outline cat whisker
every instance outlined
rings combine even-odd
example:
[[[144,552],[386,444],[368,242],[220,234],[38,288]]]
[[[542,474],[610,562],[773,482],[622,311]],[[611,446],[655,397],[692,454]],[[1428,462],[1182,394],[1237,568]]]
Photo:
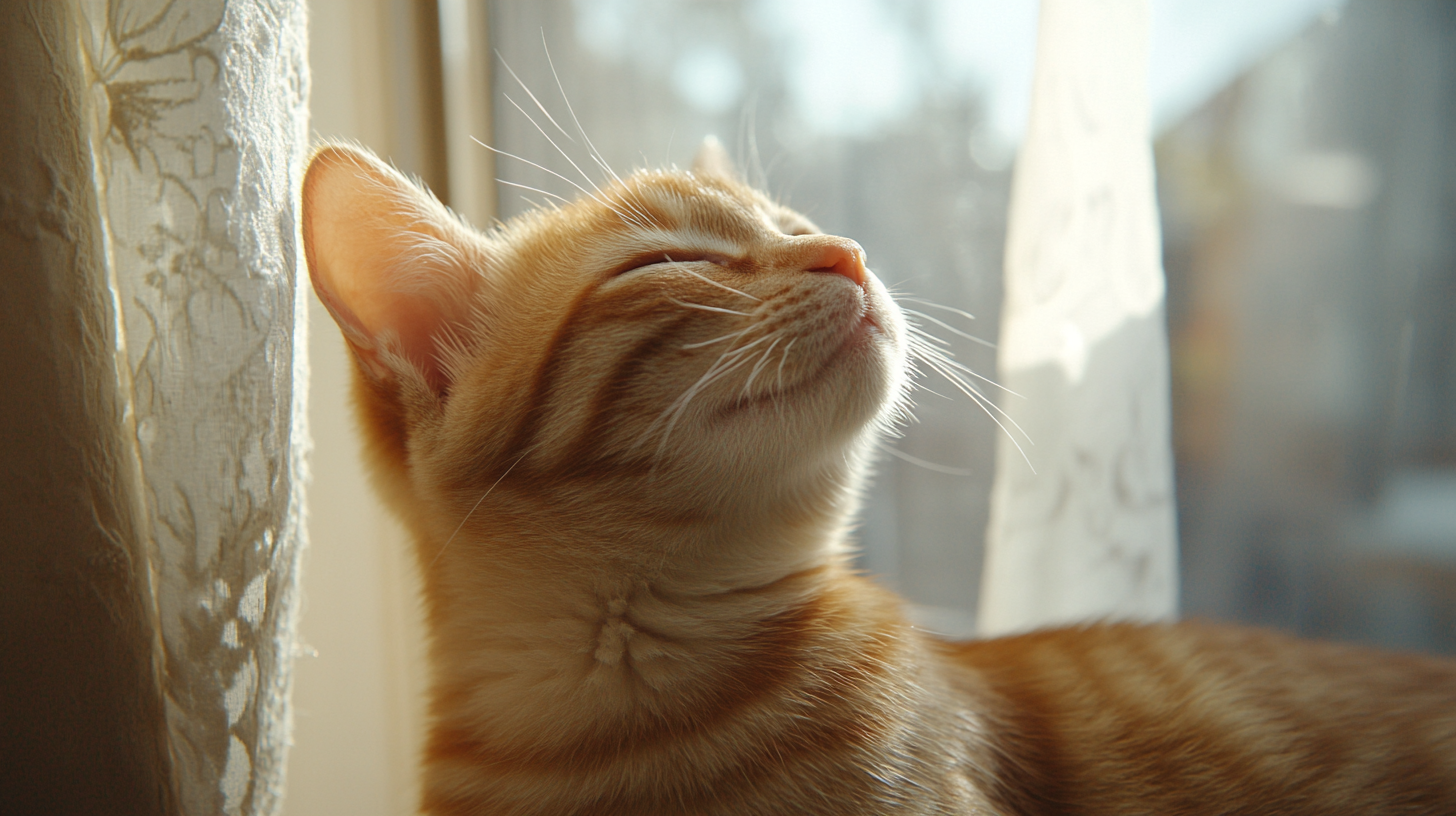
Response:
[[[620,182],[619,189],[621,193],[618,200],[626,207],[638,215],[644,225],[643,230],[650,230],[655,220],[653,216],[649,214],[641,203],[638,194],[626,186],[624,182]]]
[[[878,442],[877,447],[895,457],[914,465],[934,472],[956,476],[971,476],[976,475],[976,471],[937,464],[909,454],[883,442]]]
[[[428,566],[426,572],[435,565],[453,540],[458,535],[470,518],[485,500],[504,479],[532,450],[528,449],[509,466],[483,494],[470,509],[460,523],[446,540]]]
[[[635,214],[638,219],[633,222],[644,231],[652,231],[655,221],[654,217],[648,213],[641,203],[635,191],[629,189],[625,183],[619,180],[617,189],[619,193],[618,200],[623,206]]]
[[[724,356],[731,355],[736,355],[746,351],[775,336],[775,333],[769,333],[745,345],[733,348],[726,352]]]
[[[963,338],[967,339],[991,349],[996,349],[996,344],[962,331],[939,319],[919,311],[902,307],[903,312],[931,322]]]
[[[757,355],[749,355],[745,353],[775,335],[769,334],[745,345],[732,348],[720,355],[702,376],[670,405],[649,427],[643,434],[643,439],[650,435],[665,418],[667,422],[656,456],[660,458],[675,425],[694,397],[709,385],[741,367],[750,359],[754,359]]]
[[[576,139],[558,123],[549,111],[511,67],[497,49],[496,56],[512,77],[551,124],[565,137],[575,144]],[[576,170],[582,175],[584,179],[596,189],[598,193],[602,192],[600,186],[584,172],[563,148],[557,144],[532,116],[523,109],[507,94],[506,99],[518,109]],[[544,51],[546,43],[543,29],[542,34]],[[548,63],[550,59],[549,50],[546,50]],[[555,74],[554,64],[551,68]]]
[[[914,401],[909,392],[914,391],[922,391],[946,400],[953,400],[951,396],[941,393],[925,384],[923,380],[926,375],[924,371],[917,363],[918,351],[913,351],[906,361],[907,380],[910,384],[904,396],[904,401],[913,407]],[[919,421],[913,416],[913,411],[908,417],[909,421]]]
[[[500,53],[497,48],[495,52],[497,57],[512,77],[529,97],[551,124],[556,127],[559,132],[574,143],[576,141],[554,118],[547,109],[518,75]],[[543,48],[545,44],[543,31]]]
[[[757,119],[758,97],[756,92],[751,94],[746,104],[741,133],[746,130],[748,166],[754,177],[756,188],[767,190],[769,186],[767,174],[763,165],[757,138]]]
[[[896,295],[895,300],[899,302],[910,302],[947,311],[970,320],[978,319],[972,314],[963,310],[928,300],[908,295]]]
[[[565,90],[549,50],[543,29],[541,33],[543,49],[562,100],[588,149],[589,156],[607,175],[623,186],[622,203],[636,214],[645,222],[651,223],[653,219],[638,202],[633,200],[633,194],[626,190],[623,180],[607,162],[584,129]]]
[[[916,389],[949,401],[953,399],[951,396],[944,394],[921,383],[916,383]],[[916,375],[920,375],[918,371]]]
[[[492,146],[471,135],[470,139],[480,146],[497,154],[519,161],[536,168],[565,182],[593,200],[610,210],[627,223],[637,223],[616,208],[579,184],[563,175],[532,161]]]
[[[503,94],[507,101],[520,112],[557,151],[583,178],[598,194],[602,192],[601,188],[539,124],[527,111],[508,94]]]
[[[974,399],[980,399],[985,397],[974,385],[966,381],[957,367],[965,368],[953,362],[943,350],[935,347],[912,335],[909,339],[908,348],[918,360],[925,363],[933,371],[942,375]]]
[[[728,314],[746,317],[751,317],[752,314],[725,308],[687,302],[678,300],[674,298],[668,298],[668,301],[680,306],[712,312]],[[687,345],[682,348],[688,348]]]
[[[724,358],[732,352],[726,352],[710,369],[667,409],[664,415],[668,420],[655,456],[660,459],[670,437],[672,431],[694,397],[709,385],[743,366],[752,357],[739,355],[724,365]],[[669,411],[671,416],[666,416]]]
[[[598,200],[607,205],[605,198],[607,194],[564,149],[549,134],[530,114],[511,97],[506,93],[505,98],[526,118],[557,151],[593,188],[599,196]],[[624,195],[620,202],[630,214],[630,217],[613,207],[613,211],[638,228],[645,230],[651,229],[651,218]],[[560,130],[560,125],[546,113],[547,117]],[[539,101],[531,94],[532,99],[545,112]],[[529,88],[525,91],[530,94]]]
[[[570,204],[569,200],[563,197],[545,190],[527,185],[499,178],[495,178],[496,182],[502,184],[538,193],[565,204]]]
[[[777,373],[778,391],[783,392],[783,368],[788,358],[788,353],[798,338],[791,338],[789,342],[782,351]]]
[[[789,343],[780,350],[780,357],[776,373],[776,387],[772,394],[772,400],[776,414],[782,423],[784,416],[786,399],[783,381],[783,367],[787,359],[787,350],[797,338],[791,338]]]
[[[748,397],[753,381],[768,362],[773,351],[782,338],[779,337],[763,352],[758,361],[754,366],[745,382],[742,392],[743,396]]]
[[[945,350],[949,353],[950,343],[943,338],[929,333],[919,326],[912,320],[907,320],[907,325],[912,333],[920,338]]]
[[[947,379],[959,390],[975,402],[1002,431],[1017,449],[1034,473],[1035,469],[1025,451],[1007,426],[995,414],[1001,414],[1014,427],[1019,431],[1029,444],[1034,444],[1029,435],[1005,411],[963,379],[955,369],[940,365],[940,361],[928,356],[922,356],[922,360],[934,371]]]
[[[751,325],[737,331],[710,340],[686,344],[679,347],[684,350],[689,350],[703,347],[741,336],[753,330],[757,326]]]
[[[1013,396],[1024,399],[1025,397],[1017,392],[981,374],[951,358],[946,350],[926,344],[922,344],[921,348],[930,354],[934,354],[938,360],[963,373],[983,381]],[[911,343],[915,343],[916,339],[913,335],[944,343],[940,339],[930,335],[912,324],[911,326],[912,336]]]
[[[714,364],[704,376],[704,385],[718,378],[719,374],[715,369],[721,366],[726,367],[731,364],[735,369],[738,363],[746,361],[758,355],[747,353],[764,341],[769,339],[774,335],[770,334],[759,338],[748,344],[731,348],[720,355]]]
[[[549,134],[531,115],[510,96],[506,93],[505,98],[515,107],[583,178],[592,187],[596,194],[594,195],[578,185],[578,188],[611,210],[624,220],[642,229],[650,229],[650,222],[643,220],[642,214],[628,202],[628,210],[632,213],[630,216],[613,206],[605,200],[606,194],[601,188]]]
[[[586,144],[592,158],[607,174],[618,182],[622,181],[621,177],[611,168],[584,130],[565,91],[546,42],[544,28],[542,34],[543,51],[547,57],[548,63],[563,101],[566,105],[574,123]]]
[[[743,297],[755,302],[762,302],[762,299],[753,296],[713,280],[690,269],[680,262],[673,262],[669,259],[668,263],[673,268],[686,273],[705,282],[729,292]]]
[[[706,379],[712,376],[725,359],[734,350],[730,349],[719,356],[703,375],[691,386],[675,399],[648,427],[643,433],[636,444],[640,445],[662,423],[672,415],[693,396]],[[752,327],[733,333],[740,336]],[[660,448],[658,453],[660,457]]]

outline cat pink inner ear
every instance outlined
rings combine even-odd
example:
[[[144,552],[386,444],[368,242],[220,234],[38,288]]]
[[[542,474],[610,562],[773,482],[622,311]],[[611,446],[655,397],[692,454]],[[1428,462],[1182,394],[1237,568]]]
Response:
[[[441,355],[470,314],[470,306],[480,279],[471,261],[478,253],[472,251],[470,234],[435,200],[368,153],[333,145],[315,154],[304,179],[302,201],[302,232],[310,275],[319,298],[330,311],[369,375],[383,379],[417,371],[436,393],[444,393],[451,383]]]
[[[704,138],[695,156],[692,168],[694,172],[730,180],[738,180],[738,175],[733,163],[722,143],[714,135],[709,135]]]

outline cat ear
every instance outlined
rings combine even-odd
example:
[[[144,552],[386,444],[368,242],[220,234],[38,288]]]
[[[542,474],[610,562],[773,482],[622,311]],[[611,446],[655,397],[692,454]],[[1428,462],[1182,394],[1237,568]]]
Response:
[[[464,330],[481,277],[477,268],[482,254],[479,240],[433,197],[366,152],[340,146],[328,146],[315,153],[305,176],[302,194],[302,233],[311,280],[319,297],[335,319],[366,374],[381,381],[418,375],[438,395],[448,390],[451,376],[445,359],[452,348],[459,348],[458,332]]]
[[[714,135],[709,135],[704,138],[697,152],[692,167],[693,172],[717,177],[736,181],[739,177],[731,159],[721,142]]]

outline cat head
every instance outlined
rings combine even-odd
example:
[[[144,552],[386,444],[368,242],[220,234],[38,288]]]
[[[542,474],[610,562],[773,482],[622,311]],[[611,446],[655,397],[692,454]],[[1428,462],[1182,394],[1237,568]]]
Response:
[[[854,241],[823,234],[804,218],[737,180],[721,148],[709,142],[692,171],[639,171],[568,204],[529,212],[486,233],[467,226],[425,192],[365,152],[342,146],[324,146],[312,159],[303,187],[303,238],[314,288],[339,325],[357,361],[357,396],[374,463],[399,505],[438,504],[429,511],[456,522],[489,489],[553,495],[560,513],[602,517],[604,506],[660,516],[773,512],[825,502],[839,516],[852,511],[861,471],[876,432],[896,414],[905,388],[905,329],[900,315]]]

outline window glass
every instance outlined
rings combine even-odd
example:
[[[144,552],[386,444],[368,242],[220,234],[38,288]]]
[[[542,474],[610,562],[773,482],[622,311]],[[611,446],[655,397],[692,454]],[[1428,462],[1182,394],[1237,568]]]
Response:
[[[1300,632],[1440,651],[1456,649],[1456,252],[1454,248],[1456,8],[1436,0],[1400,4],[1297,0],[1277,4],[1159,0],[1152,4],[1152,96],[1167,270],[1185,613],[1264,623]],[[522,158],[497,161],[503,218],[588,184],[572,162],[596,180],[581,130],[619,173],[640,166],[687,165],[703,135],[721,138],[750,179],[832,232],[861,242],[876,273],[972,368],[993,379],[1011,168],[1028,109],[1036,29],[1035,2],[840,0],[729,3],[656,0],[547,0],[492,3],[494,146]],[[969,634],[975,609],[997,425],[970,400],[932,376],[916,394],[916,420],[881,459],[860,530],[863,567],[910,598],[923,619],[944,632]]]
[[[1441,2],[1354,2],[1322,15],[1248,65],[1212,96],[1165,130],[1156,144],[1169,293],[1185,610],[1275,626],[1305,634],[1456,653],[1456,227],[1456,6]]]

